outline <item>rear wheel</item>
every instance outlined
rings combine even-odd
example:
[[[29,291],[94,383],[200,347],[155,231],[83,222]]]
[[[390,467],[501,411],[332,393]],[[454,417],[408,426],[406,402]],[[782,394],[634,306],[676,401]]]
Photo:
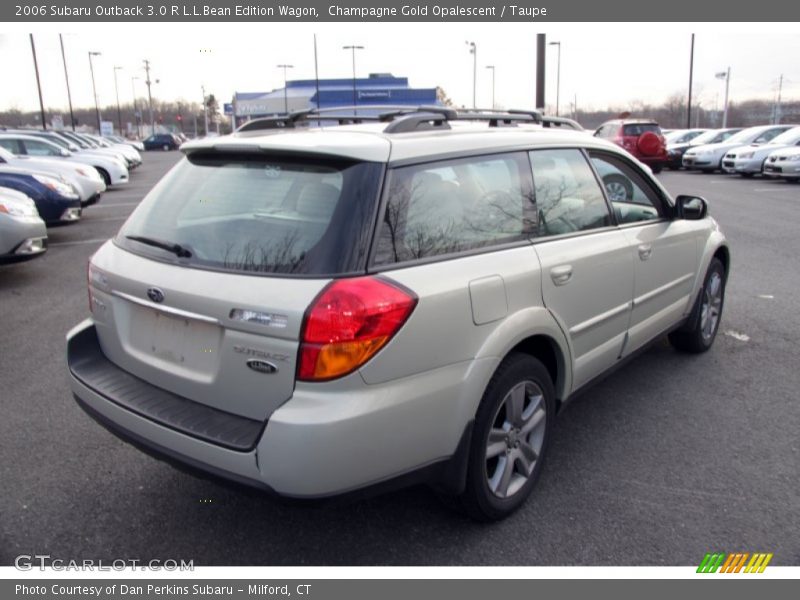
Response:
[[[659,163],[652,166],[651,167],[652,173],[657,174],[661,172],[663,168],[663,165]]]
[[[540,361],[526,354],[512,354],[503,361],[487,387],[477,413],[468,462],[466,489],[461,497],[462,504],[471,517],[484,521],[499,520],[513,513],[529,496],[541,471],[554,419],[555,405],[555,392],[548,371]]]
[[[725,282],[725,271],[722,263],[718,258],[713,258],[709,266],[703,286],[690,316],[685,326],[669,335],[670,342],[678,350],[691,353],[701,353],[707,351],[713,345],[719,326],[724,302]]]

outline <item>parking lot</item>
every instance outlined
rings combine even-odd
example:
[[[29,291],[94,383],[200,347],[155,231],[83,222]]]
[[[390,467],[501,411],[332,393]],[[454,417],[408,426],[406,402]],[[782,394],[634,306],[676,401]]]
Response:
[[[702,194],[731,242],[733,264],[720,333],[713,350],[701,356],[680,355],[662,342],[576,400],[559,418],[547,466],[530,501],[507,521],[479,526],[445,508],[430,490],[416,488],[344,505],[296,505],[186,475],[122,443],[87,417],[72,400],[64,360],[66,331],[87,316],[86,262],[103,241],[113,235],[149,188],[179,159],[178,152],[148,152],[126,188],[107,191],[98,205],[87,208],[81,223],[49,229],[50,248],[44,258],[0,268],[0,301],[3,311],[0,441],[0,564],[11,564],[19,554],[47,554],[60,559],[185,559],[200,565],[697,565],[707,551],[773,552],[773,564],[797,564],[800,559],[800,420],[798,350],[800,335],[798,257],[800,253],[800,184],[683,172],[664,172],[659,177],[671,192]]]

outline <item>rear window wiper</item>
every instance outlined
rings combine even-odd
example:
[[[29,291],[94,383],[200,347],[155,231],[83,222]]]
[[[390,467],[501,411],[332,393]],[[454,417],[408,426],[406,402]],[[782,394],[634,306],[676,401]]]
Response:
[[[187,248],[179,244],[148,237],[140,236],[131,236],[129,235],[125,238],[162,249],[172,253],[181,258],[189,258],[192,256],[192,252]]]

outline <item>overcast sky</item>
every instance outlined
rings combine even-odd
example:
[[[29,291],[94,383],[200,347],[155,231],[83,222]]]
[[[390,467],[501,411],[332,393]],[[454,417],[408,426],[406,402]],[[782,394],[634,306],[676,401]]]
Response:
[[[93,60],[100,106],[115,103],[114,66],[124,67],[118,73],[120,99],[123,103],[132,101],[132,77],[136,76],[137,96],[146,95],[142,58],[151,60],[154,98],[201,101],[201,85],[225,102],[236,92],[268,91],[283,86],[281,63],[294,64],[288,78],[314,78],[313,34],[317,34],[320,78],[352,77],[351,54],[340,47],[351,44],[366,46],[356,54],[357,76],[362,77],[373,71],[408,77],[413,87],[442,87],[457,105],[471,106],[473,62],[466,41],[475,41],[478,49],[478,106],[491,105],[491,72],[485,65],[496,66],[496,102],[501,107],[533,108],[535,97],[536,33],[546,33],[549,41],[561,41],[561,113],[567,113],[576,96],[579,110],[612,106],[625,107],[633,100],[659,103],[675,92],[685,93],[688,86],[690,32],[695,30],[695,95],[706,109],[723,102],[724,84],[713,75],[731,66],[731,101],[757,97],[774,100],[780,74],[784,74],[783,99],[800,99],[800,36],[796,24],[527,24],[495,23],[475,24],[411,23],[297,24],[130,24],[101,23],[89,25],[62,24],[0,25],[0,108],[39,109],[28,31],[34,33],[45,104],[48,108],[68,107],[58,33],[63,32],[74,106],[92,106],[88,50],[103,52]],[[557,55],[556,46],[547,47],[547,102],[555,104]]]

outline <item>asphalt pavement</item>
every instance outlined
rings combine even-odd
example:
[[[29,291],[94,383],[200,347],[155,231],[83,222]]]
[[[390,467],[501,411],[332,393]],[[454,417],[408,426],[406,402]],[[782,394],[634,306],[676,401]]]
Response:
[[[800,279],[797,258],[800,254],[800,185],[777,181],[745,180],[731,176],[665,172],[658,176],[671,192],[702,194],[731,241],[733,266],[719,335],[712,351],[700,356],[681,355],[662,342],[576,400],[558,419],[554,441],[538,487],[524,508],[502,523],[479,525],[449,510],[426,488],[415,488],[345,505],[311,506],[284,503],[263,495],[186,475],[117,440],[82,412],[71,397],[64,357],[66,331],[87,316],[86,263],[102,241],[113,235],[150,187],[180,158],[177,152],[148,152],[126,188],[108,191],[78,224],[49,229],[50,249],[42,259],[0,268],[0,357],[0,564],[11,565],[18,554],[46,554],[64,560],[164,559],[193,560],[196,565],[697,565],[706,552],[773,552],[775,565],[800,564],[800,360]]]

